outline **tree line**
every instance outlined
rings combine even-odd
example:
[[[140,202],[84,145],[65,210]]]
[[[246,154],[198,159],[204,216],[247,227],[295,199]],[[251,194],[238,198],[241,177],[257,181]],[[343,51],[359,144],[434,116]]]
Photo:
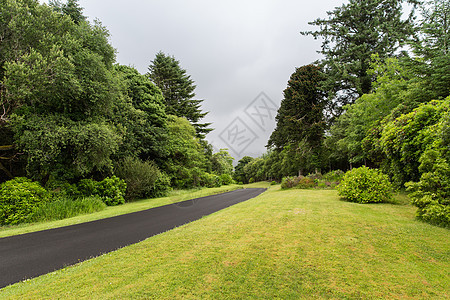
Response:
[[[109,34],[99,21],[89,22],[76,0],[61,1],[51,1],[49,5],[41,4],[36,0],[22,0],[14,1],[0,0],[0,183],[16,177],[27,177],[51,190],[77,185],[83,180],[88,179],[98,182],[116,175],[128,184],[127,197],[131,199],[159,195],[169,188],[189,188],[199,186],[216,186],[232,182],[232,159],[226,150],[213,154],[212,147],[205,139],[206,134],[212,130],[209,123],[201,122],[207,113],[201,110],[202,100],[195,98],[195,83],[174,57],[162,52],[157,53],[149,66],[147,74],[140,74],[134,67],[117,64],[115,50],[108,41]]]
[[[304,35],[322,39],[321,53],[323,58],[313,63],[296,68],[289,80],[276,118],[277,124],[267,144],[267,153],[258,158],[245,157],[239,161],[236,170],[236,177],[244,182],[251,180],[281,180],[284,176],[304,175],[335,170],[346,170],[361,166],[381,169],[398,188],[408,188],[421,218],[434,223],[450,225],[450,181],[449,107],[450,103],[450,32],[449,28],[450,4],[447,0],[424,1],[406,0],[377,0],[363,1],[351,0],[347,3],[328,12],[328,18],[314,20],[308,24],[316,26],[318,30],[300,32]],[[405,14],[403,8],[409,4],[410,12]]]

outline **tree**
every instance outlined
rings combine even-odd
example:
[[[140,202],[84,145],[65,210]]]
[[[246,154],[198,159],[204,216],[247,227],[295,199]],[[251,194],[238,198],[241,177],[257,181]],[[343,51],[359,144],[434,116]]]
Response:
[[[217,175],[221,175],[226,174],[231,175],[233,171],[233,162],[234,158],[230,156],[229,152],[227,150],[229,149],[220,149],[220,151],[216,153],[213,154],[211,159],[212,161],[212,169],[213,173]]]
[[[165,162],[164,169],[171,178],[173,187],[182,188],[188,188],[201,185],[201,178],[205,171],[206,159],[200,143],[196,136],[195,129],[186,118],[169,115],[167,128],[168,132],[168,141],[167,148],[169,152],[169,156]]]
[[[406,20],[402,20],[402,3],[418,4],[417,0],[350,0],[348,4],[343,5],[328,13],[329,19],[318,19],[308,24],[318,26],[320,30],[301,32],[305,35],[311,35],[315,38],[324,38],[320,52],[324,57],[321,64],[327,76],[324,82],[324,89],[329,92],[330,96],[333,100],[329,109],[331,113],[339,114],[341,106],[354,102],[356,98],[371,91],[372,83],[375,79],[369,72],[371,54],[377,54],[383,59],[393,55],[413,33],[413,10]]]
[[[235,167],[234,177],[237,182],[248,183],[249,179],[244,171],[245,166],[253,160],[255,159],[253,158],[248,156],[244,156],[244,157],[240,159]]]
[[[55,11],[68,16],[77,24],[87,19],[83,14],[83,8],[79,5],[78,0],[67,0],[66,4],[58,0],[54,0],[49,2],[50,5]]]
[[[168,156],[167,145],[167,116],[165,110],[164,100],[161,91],[145,76],[140,74],[135,68],[116,64],[115,69],[120,77],[120,81],[123,85],[123,92],[127,97],[121,103],[117,103],[114,113],[117,125],[125,126],[126,130],[123,142],[118,153],[122,157],[139,157],[142,161],[152,160],[162,167],[164,159]]]
[[[268,147],[274,147],[280,149],[290,144],[298,143],[305,139],[310,143],[315,146],[320,144],[323,138],[325,126],[325,119],[323,114],[323,110],[325,105],[325,95],[320,89],[320,85],[323,79],[323,76],[318,66],[308,65],[296,69],[296,70],[291,76],[287,87],[284,91],[284,98],[282,101],[276,117],[277,124],[268,141]]]
[[[112,156],[117,150],[122,138],[120,129],[111,123],[113,107],[123,96],[116,87],[119,85],[112,69],[115,58],[115,52],[108,41],[108,32],[99,24],[92,25],[87,22],[76,24],[69,17],[55,12],[49,7],[30,0],[4,1],[0,7],[0,33],[2,37],[0,67],[0,106],[3,112],[0,127],[0,136],[6,136],[7,144],[16,146],[16,153],[22,153],[23,164],[17,167],[26,167],[29,176],[44,182],[50,178],[61,180],[71,180],[96,172],[110,173],[112,169]],[[14,175],[24,170],[13,171]]]
[[[201,107],[202,100],[194,99],[195,95],[194,91],[196,87],[190,75],[181,67],[179,62],[173,56],[169,56],[160,51],[151,63],[148,75],[152,82],[161,89],[165,101],[167,114],[169,114],[188,119],[194,126],[199,137],[203,139],[212,129],[207,127],[212,123],[199,123],[199,121],[205,117],[208,112],[202,112]]]
[[[288,87],[284,91],[284,98],[276,116],[277,124],[268,141],[268,147],[273,147],[278,151],[288,148],[289,155],[301,156],[296,158],[305,164],[295,166],[299,168],[297,171],[311,171],[320,167],[321,163],[320,159],[322,150],[322,143],[326,126],[324,111],[326,100],[325,94],[320,88],[324,78],[319,67],[312,65],[308,65],[299,68],[292,74],[288,83]]]

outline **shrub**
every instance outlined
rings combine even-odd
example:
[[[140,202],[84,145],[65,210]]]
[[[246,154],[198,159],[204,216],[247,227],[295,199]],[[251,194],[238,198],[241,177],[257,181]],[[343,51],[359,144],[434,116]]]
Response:
[[[330,172],[325,174],[322,179],[329,182],[339,182],[341,181],[344,174],[345,173],[341,170],[334,170]]]
[[[220,187],[222,184],[221,178],[218,176],[214,174],[207,173],[203,173],[201,176],[202,185],[211,188],[216,187]]]
[[[297,177],[295,177],[287,176],[282,179],[281,186],[282,189],[293,188],[297,183]]]
[[[113,206],[125,203],[125,199],[124,198],[126,190],[127,185],[126,185],[125,181],[115,176],[111,176],[113,177],[106,178],[97,184],[97,195],[101,197],[105,204],[109,206]]]
[[[122,161],[122,162],[116,170],[117,176],[125,181],[127,185],[126,196],[127,199],[130,200],[138,198],[142,198],[150,195],[150,193],[153,189],[156,182],[161,175],[159,170],[155,163],[148,161],[144,162],[137,158],[128,157]]]
[[[169,191],[172,189],[171,186],[171,182],[170,177],[165,173],[160,171],[160,175],[158,179],[156,180],[154,185],[149,194],[149,197],[162,197],[167,196]]]
[[[276,185],[278,183],[275,181],[273,181],[269,184],[272,185]]]
[[[104,201],[106,205],[111,206],[122,204],[125,202],[124,196],[125,194],[127,185],[126,185],[125,181],[115,176],[111,176],[113,177],[108,177],[103,180],[99,182],[95,181],[91,179],[84,179],[79,182],[78,187],[81,197],[98,196]]]
[[[421,167],[425,167],[425,163],[429,163],[431,166],[427,168],[432,172],[427,172],[422,174],[419,182],[410,182],[405,185],[411,193],[409,195],[412,200],[412,204],[418,207],[417,213],[417,217],[422,220],[432,224],[444,227],[450,227],[450,166],[445,159],[437,156],[433,157],[431,152],[426,152],[421,159]]]
[[[5,225],[22,223],[30,221],[31,216],[34,210],[49,200],[49,193],[38,183],[23,177],[19,177],[6,182],[5,182],[0,185],[0,224]]]
[[[316,181],[314,178],[306,177],[299,177],[296,179],[296,183],[295,187],[298,188],[303,189],[312,188],[316,186]]]
[[[392,186],[387,176],[376,169],[370,169],[364,166],[362,167],[353,169],[345,173],[340,184],[337,188],[339,195],[343,197],[346,201],[361,203],[369,203],[386,202],[392,199]]]
[[[234,181],[231,175],[229,174],[222,174],[221,176],[220,174],[220,179],[222,184],[225,185],[229,185],[234,183]]]
[[[58,220],[73,217],[78,215],[91,213],[103,210],[106,206],[106,205],[99,196],[93,196],[84,198],[74,199],[66,198],[62,197],[58,198],[53,201],[47,202],[37,208],[33,213],[31,219],[36,222],[45,221]]]
[[[255,179],[253,177],[249,179],[249,182],[250,184],[255,182]]]

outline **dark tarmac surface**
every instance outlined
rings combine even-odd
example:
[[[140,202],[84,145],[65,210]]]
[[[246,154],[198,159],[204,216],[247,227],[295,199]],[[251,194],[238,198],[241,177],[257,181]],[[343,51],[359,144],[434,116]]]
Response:
[[[39,276],[115,250],[119,248],[139,242],[155,235],[193,221],[220,210],[255,197],[266,190],[261,188],[235,190],[231,192],[194,199],[154,208],[147,210],[86,223],[4,238],[0,238],[0,288],[27,279]]]

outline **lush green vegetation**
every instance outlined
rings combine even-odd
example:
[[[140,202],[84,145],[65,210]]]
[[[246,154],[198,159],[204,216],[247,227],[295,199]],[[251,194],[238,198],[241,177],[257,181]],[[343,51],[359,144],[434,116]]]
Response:
[[[448,230],[426,224],[415,219],[415,208],[409,205],[377,204],[359,204],[339,200],[336,190],[281,190],[277,187],[271,187],[269,191],[255,198],[139,243],[65,269],[8,287],[0,291],[0,297],[6,299],[24,298],[29,299],[56,298],[76,299],[93,298],[167,298],[174,299],[245,298],[270,299],[279,298],[290,299],[313,298],[393,298],[447,299],[449,294],[450,277],[448,273],[450,266],[448,251],[450,245]]]
[[[302,175],[322,173],[340,169],[346,170],[362,166],[381,169],[388,176],[396,188],[404,189],[407,185],[412,193],[413,202],[418,208],[417,216],[434,224],[450,227],[449,188],[448,175],[450,156],[449,138],[450,72],[450,5],[448,1],[380,0],[350,2],[328,13],[328,19],[317,19],[309,24],[318,26],[319,30],[302,33],[324,39],[320,52],[325,57],[313,65],[299,66],[289,80],[276,118],[277,125],[268,142],[268,152],[259,158],[244,158],[238,162],[235,179],[244,182],[263,180],[276,180],[289,186],[296,185]],[[410,3],[412,10],[408,16],[402,15],[402,4]],[[402,51],[407,44],[410,51]]]
[[[238,185],[234,184],[213,188],[195,188],[187,190],[174,190],[170,191],[168,196],[157,198],[146,199],[130,202],[117,206],[105,206],[103,202],[99,203],[99,197],[92,197],[87,199],[83,198],[75,201],[71,200],[62,199],[47,203],[36,210],[31,223],[27,223],[15,225],[8,225],[0,226],[0,238],[32,232],[82,223],[134,212],[183,201],[215,194],[222,193],[248,187],[268,187],[270,184],[261,182],[249,185]],[[57,218],[62,215],[65,218],[70,217],[66,219]]]
[[[195,83],[175,58],[159,52],[151,63],[148,74],[142,75],[135,68],[116,64],[115,51],[108,41],[109,33],[99,22],[90,23],[76,0],[66,2],[50,1],[49,5],[41,4],[36,0],[0,1],[0,4],[0,152],[0,183],[19,177],[27,177],[46,190],[48,201],[53,201],[46,208],[61,205],[73,211],[65,213],[52,209],[40,213],[48,217],[52,210],[59,217],[72,215],[84,207],[87,212],[98,206],[92,201],[92,207],[84,205],[93,197],[99,197],[109,206],[144,198],[165,196],[172,188],[216,187],[232,183],[232,160],[225,148],[215,155],[204,136],[213,129],[201,121],[206,114],[201,108],[202,100],[195,100]],[[4,189],[1,196],[5,204],[2,208],[2,225],[33,221],[32,213],[45,199],[30,198],[29,203],[19,202],[20,196],[10,194]],[[35,193],[30,182],[27,193]],[[23,206],[20,213],[14,211],[19,204]]]

